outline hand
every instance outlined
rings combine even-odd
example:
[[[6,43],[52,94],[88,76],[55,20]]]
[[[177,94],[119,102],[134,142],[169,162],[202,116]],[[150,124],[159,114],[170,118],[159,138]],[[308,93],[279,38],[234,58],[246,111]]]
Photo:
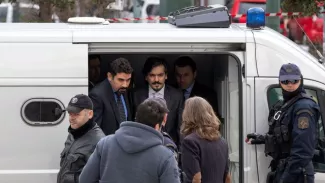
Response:
[[[247,134],[247,137],[245,141],[248,144],[264,144],[265,142],[265,140],[264,135],[263,135],[256,133],[249,133],[251,134]]]

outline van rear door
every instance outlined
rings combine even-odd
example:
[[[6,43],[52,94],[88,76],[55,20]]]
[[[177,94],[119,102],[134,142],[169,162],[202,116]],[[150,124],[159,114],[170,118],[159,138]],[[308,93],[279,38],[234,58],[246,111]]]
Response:
[[[60,154],[63,149],[68,133],[67,131],[69,124],[67,115],[56,116],[53,112],[56,107],[64,109],[71,97],[79,93],[88,93],[88,46],[80,44],[76,45],[71,43],[71,32],[62,30],[56,31],[40,31],[25,29],[16,24],[9,27],[7,23],[8,31],[4,31],[0,25],[2,31],[0,35],[0,53],[1,57],[0,70],[0,98],[1,104],[0,108],[1,124],[0,132],[1,136],[0,141],[1,152],[0,161],[0,182],[7,183],[11,182],[20,183],[56,183],[56,177],[59,170],[60,158]],[[47,25],[37,25],[42,27]]]

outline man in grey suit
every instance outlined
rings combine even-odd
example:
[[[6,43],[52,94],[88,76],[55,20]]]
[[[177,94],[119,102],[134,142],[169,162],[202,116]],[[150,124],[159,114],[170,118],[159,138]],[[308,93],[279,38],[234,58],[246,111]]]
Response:
[[[146,80],[149,86],[144,88],[139,88],[135,90],[133,99],[134,111],[136,111],[138,106],[147,98],[156,97],[163,98],[166,100],[167,106],[170,112],[168,113],[167,122],[164,127],[163,131],[167,132],[178,146],[180,145],[180,132],[181,118],[183,106],[183,97],[182,92],[170,86],[165,84],[167,77],[167,65],[164,59],[156,56],[152,56],[147,59],[142,70]]]

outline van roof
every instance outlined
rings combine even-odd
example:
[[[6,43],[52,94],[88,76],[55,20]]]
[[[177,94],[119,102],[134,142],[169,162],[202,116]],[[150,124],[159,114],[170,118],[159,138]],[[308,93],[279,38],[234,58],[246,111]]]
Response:
[[[41,42],[79,42],[78,38],[82,39],[82,42],[93,42],[92,39],[103,42],[112,40],[121,42],[113,38],[115,36],[120,37],[120,39],[126,38],[130,39],[138,37],[141,37],[145,39],[153,39],[148,42],[175,42],[179,41],[192,42],[225,42],[230,43],[232,42],[241,43],[245,42],[245,32],[246,28],[245,24],[231,24],[229,28],[179,28],[167,23],[111,23],[107,25],[99,24],[79,24],[57,23],[13,23],[9,24],[0,24],[0,42]],[[179,39],[177,40],[170,40],[172,39]],[[110,38],[110,40],[104,38]]]
[[[143,30],[144,29],[169,30],[192,30],[194,29],[198,31],[206,30],[210,30],[213,29],[218,32],[223,31],[242,31],[242,27],[235,23],[231,24],[229,28],[177,28],[177,27],[167,23],[111,23],[107,25],[99,24],[80,24],[58,23],[14,23],[10,24],[4,23],[0,25],[0,31],[5,30],[15,31],[18,30],[18,31],[25,30],[65,30],[63,29],[69,30],[73,30],[96,29],[107,30],[126,29],[130,29],[134,30],[139,29]]]

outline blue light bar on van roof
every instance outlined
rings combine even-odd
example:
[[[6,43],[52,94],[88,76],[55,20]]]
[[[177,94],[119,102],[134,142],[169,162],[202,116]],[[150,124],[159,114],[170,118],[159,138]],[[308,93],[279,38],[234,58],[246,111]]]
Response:
[[[246,26],[250,28],[257,29],[258,29],[265,26],[265,12],[262,8],[258,7],[254,7],[247,10],[247,15]]]

